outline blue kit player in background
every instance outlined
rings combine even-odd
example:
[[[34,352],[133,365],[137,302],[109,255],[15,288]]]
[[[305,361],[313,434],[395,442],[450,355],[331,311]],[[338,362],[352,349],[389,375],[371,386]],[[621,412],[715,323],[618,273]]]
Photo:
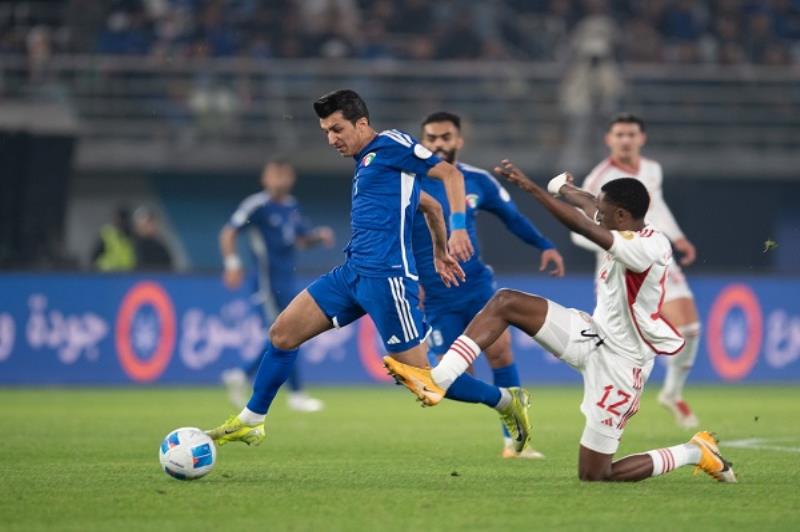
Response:
[[[233,441],[242,441],[250,445],[259,445],[265,438],[264,420],[275,395],[294,367],[299,346],[308,340],[334,327],[342,327],[369,313],[391,358],[421,369],[428,366],[426,338],[427,328],[420,310],[418,276],[412,248],[412,231],[418,208],[422,211],[432,233],[436,269],[446,285],[454,284],[464,277],[457,260],[467,261],[474,251],[466,228],[464,183],[462,174],[456,167],[440,159],[406,133],[396,130],[379,133],[371,126],[365,102],[353,90],[340,90],[327,94],[314,102],[314,108],[329,145],[344,157],[354,157],[355,165],[352,186],[351,239],[345,250],[346,261],[317,280],[299,294],[280,314],[269,330],[270,340],[255,378],[253,394],[243,411],[207,433],[220,445]],[[528,393],[519,388],[498,390],[494,406],[501,414],[520,450],[529,437]],[[426,174],[443,182],[450,211],[450,240],[438,201],[420,191],[420,182]]]
[[[493,296],[496,290],[493,272],[481,259],[478,249],[476,217],[479,211],[487,211],[498,217],[510,231],[524,242],[542,251],[540,270],[544,270],[552,263],[551,274],[558,277],[564,276],[564,267],[562,258],[552,243],[519,211],[507,192],[493,176],[484,170],[456,161],[457,154],[463,147],[460,116],[447,112],[437,112],[427,117],[422,124],[422,144],[443,160],[455,165],[463,173],[465,183],[467,228],[475,253],[469,261],[461,264],[466,276],[466,282],[457,287],[445,287],[433,267],[433,247],[427,227],[419,219],[415,222],[413,239],[414,253],[424,294],[424,310],[426,319],[433,329],[429,339],[431,363],[435,366],[473,318]],[[520,387],[520,379],[511,348],[511,336],[507,329],[485,352],[493,373],[494,384],[499,387]],[[475,403],[479,387],[458,381],[447,390],[447,398]],[[503,457],[542,458],[540,454],[529,445],[517,452],[505,428]],[[446,211],[445,191],[439,181],[427,177],[422,179],[422,190],[441,202]]]
[[[298,293],[295,277],[295,251],[317,245],[334,246],[334,236],[331,228],[322,226],[311,228],[301,214],[297,201],[291,194],[296,178],[295,170],[287,160],[273,159],[264,166],[261,176],[262,191],[248,196],[240,205],[220,233],[220,247],[225,266],[223,282],[231,291],[240,288],[245,275],[241,261],[237,254],[236,238],[241,233],[246,234],[253,265],[248,275],[253,304],[260,309],[267,327]],[[223,372],[222,377],[232,402],[239,408],[244,407],[250,395],[252,377],[256,374],[260,361],[260,357],[241,367],[232,368]],[[288,407],[296,411],[313,412],[323,409],[323,403],[303,391],[299,366],[296,364],[288,379],[289,386]]]

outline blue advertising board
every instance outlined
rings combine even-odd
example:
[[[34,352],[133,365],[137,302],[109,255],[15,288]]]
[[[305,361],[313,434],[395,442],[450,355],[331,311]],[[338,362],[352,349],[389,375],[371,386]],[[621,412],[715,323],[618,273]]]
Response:
[[[258,312],[249,304],[247,293],[226,291],[217,276],[65,275],[6,274],[0,276],[0,385],[145,384],[205,384],[218,382],[222,370],[260,356],[267,332]],[[800,381],[800,297],[800,278],[728,277],[692,277],[692,285],[703,321],[702,345],[691,380],[706,382]],[[313,384],[345,384],[389,381],[380,362],[384,353],[372,322],[365,318],[343,329],[332,330],[305,344],[301,351],[305,379]],[[591,311],[593,306],[593,285],[590,276],[571,276],[563,280],[536,276],[500,276],[498,285],[534,292],[569,306]],[[578,382],[579,377],[521,332],[513,330],[514,349],[524,382]],[[487,376],[486,369],[479,369],[479,375]]]

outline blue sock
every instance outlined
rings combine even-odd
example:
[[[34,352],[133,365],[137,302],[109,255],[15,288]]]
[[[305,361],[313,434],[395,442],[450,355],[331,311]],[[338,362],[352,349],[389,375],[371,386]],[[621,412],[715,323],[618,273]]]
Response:
[[[279,388],[288,378],[295,364],[298,353],[297,349],[287,351],[275,348],[270,342],[263,356],[255,379],[253,393],[246,407],[251,411],[260,414],[266,414]]]
[[[499,388],[477,379],[466,373],[464,373],[454,381],[447,391],[445,396],[449,399],[454,400],[471,403],[481,403],[493,408],[499,403],[501,396]]]
[[[520,386],[520,379],[518,370],[516,364],[512,362],[510,365],[504,367],[492,369],[494,384],[499,387],[516,387]],[[501,425],[502,430],[504,437],[509,438],[510,436],[505,426]]]
[[[289,387],[292,392],[298,392],[302,390],[302,380],[301,380],[299,364],[295,364],[288,378],[288,383]]]
[[[509,387],[520,387],[520,379],[518,370],[516,364],[512,362],[510,365],[504,367],[492,369],[493,377],[493,381],[496,386],[508,388]]]

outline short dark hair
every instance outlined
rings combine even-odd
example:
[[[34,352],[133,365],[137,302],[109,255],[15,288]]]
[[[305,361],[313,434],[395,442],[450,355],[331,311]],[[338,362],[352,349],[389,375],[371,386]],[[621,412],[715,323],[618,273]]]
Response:
[[[431,123],[446,122],[451,122],[459,131],[461,128],[461,118],[456,114],[444,111],[440,111],[428,115],[422,123],[422,128],[426,125]]]
[[[639,220],[644,218],[648,210],[650,202],[650,197],[648,192],[644,185],[637,179],[630,177],[624,177],[609,181],[600,188],[605,194],[605,199],[610,202],[626,210],[632,215],[634,219]]]
[[[643,120],[639,117],[631,113],[626,112],[622,112],[615,115],[609,122],[607,130],[611,130],[615,124],[634,124],[638,125],[641,132],[645,132],[645,124]]]
[[[338,111],[341,111],[344,118],[354,124],[361,118],[366,118],[369,123],[369,113],[365,102],[355,91],[348,89],[341,89],[324,95],[315,101],[313,105],[315,111],[318,117],[324,119]]]

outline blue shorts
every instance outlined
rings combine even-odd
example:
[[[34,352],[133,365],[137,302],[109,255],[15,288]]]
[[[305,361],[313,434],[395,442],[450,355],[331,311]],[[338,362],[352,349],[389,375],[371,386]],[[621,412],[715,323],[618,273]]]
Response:
[[[368,313],[375,324],[387,351],[396,353],[405,351],[416,346],[425,341],[428,328],[419,309],[419,286],[417,282],[403,276],[391,277],[368,277],[360,275],[346,262],[318,279],[307,288],[310,295],[337,328],[343,327]]]
[[[456,338],[461,335],[475,315],[483,308],[495,292],[494,281],[490,282],[482,282],[471,289],[470,298],[466,300],[451,301],[446,303],[442,301],[436,301],[429,304],[426,300],[425,311],[425,316],[432,329],[431,333],[428,339],[429,355],[434,364],[438,363],[435,357],[444,355]]]

